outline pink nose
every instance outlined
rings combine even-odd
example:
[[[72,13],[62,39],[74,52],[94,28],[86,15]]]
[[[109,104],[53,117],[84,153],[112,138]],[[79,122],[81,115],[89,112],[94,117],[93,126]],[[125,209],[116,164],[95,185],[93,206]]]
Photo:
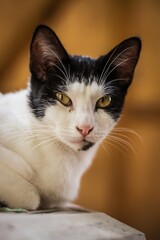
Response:
[[[94,127],[90,125],[83,125],[81,126],[76,126],[76,128],[80,133],[83,137],[85,137],[92,131]]]

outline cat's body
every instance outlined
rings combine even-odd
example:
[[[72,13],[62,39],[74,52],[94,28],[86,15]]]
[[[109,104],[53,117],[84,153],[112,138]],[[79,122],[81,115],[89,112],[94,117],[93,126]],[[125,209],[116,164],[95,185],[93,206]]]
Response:
[[[0,125],[0,138],[1,142],[0,151],[1,156],[0,167],[0,179],[1,183],[0,192],[0,197],[8,206],[4,192],[7,192],[7,198],[12,199],[11,203],[9,205],[11,207],[20,207],[32,209],[38,208],[41,199],[43,208],[50,207],[54,204],[62,203],[65,201],[72,201],[77,195],[81,174],[87,169],[90,164],[97,146],[95,146],[87,151],[74,151],[65,145],[59,143],[59,139],[53,139],[52,143],[47,141],[51,134],[50,129],[48,131],[40,121],[35,118],[33,114],[29,111],[29,107],[27,103],[27,91],[23,91],[12,94],[7,94],[0,97],[1,120]],[[32,201],[28,195],[33,195]],[[46,140],[46,144],[40,144]],[[53,114],[52,117],[54,118],[57,116]],[[21,111],[21,117],[19,114]],[[6,170],[4,175],[5,168]]]
[[[137,62],[140,50],[140,42],[138,38],[132,38],[125,41],[119,45],[107,55],[103,56],[96,60],[88,58],[76,57],[69,56],[66,52],[56,36],[49,28],[42,26],[36,29],[31,46],[31,57],[30,64],[31,76],[30,85],[27,90],[19,91],[19,92],[0,95],[0,202],[4,202],[8,207],[19,207],[28,209],[47,208],[74,200],[78,192],[80,181],[82,175],[90,165],[97,149],[100,143],[109,133],[115,125],[120,115],[128,87],[132,79],[135,66]]]

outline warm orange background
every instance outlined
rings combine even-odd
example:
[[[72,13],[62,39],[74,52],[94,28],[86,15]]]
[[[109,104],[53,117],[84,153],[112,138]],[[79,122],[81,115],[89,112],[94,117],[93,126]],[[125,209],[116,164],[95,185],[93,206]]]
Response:
[[[127,146],[127,150],[119,143],[112,142],[108,143],[104,143],[105,147],[101,147],[92,166],[83,178],[79,197],[77,201],[80,204],[106,213],[142,231],[146,234],[148,240],[160,240],[160,156],[159,152],[160,146],[160,60],[160,0],[137,0],[133,1],[129,0],[67,0],[62,1],[46,0],[20,1],[16,0],[10,1],[5,0],[0,3],[0,89],[3,92],[20,89],[26,86],[27,81],[29,74],[28,68],[29,54],[29,43],[34,29],[39,23],[47,24],[55,30],[66,48],[70,53],[75,54],[89,55],[95,57],[105,53],[111,49],[116,44],[127,37],[135,35],[141,36],[143,43],[143,47],[141,57],[136,70],[134,81],[129,93],[123,114],[118,127],[126,127],[134,130],[142,137],[143,142],[134,134],[123,131],[116,133],[125,135],[122,139],[132,142],[132,146],[136,149],[136,155]],[[107,152],[109,147],[109,155]]]

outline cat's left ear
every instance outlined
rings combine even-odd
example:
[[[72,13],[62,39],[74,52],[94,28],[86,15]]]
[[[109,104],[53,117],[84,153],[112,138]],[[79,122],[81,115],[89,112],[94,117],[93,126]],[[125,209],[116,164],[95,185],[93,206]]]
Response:
[[[54,69],[55,67],[56,71],[59,67],[59,69],[63,68],[63,62],[67,60],[68,56],[68,55],[56,34],[48,27],[44,25],[39,25],[36,29],[33,35],[33,36],[30,49],[30,70],[32,75],[38,79],[44,81],[46,80],[46,74],[47,72],[50,68]]]
[[[102,66],[101,73],[101,78],[103,78],[106,82],[111,81],[125,89],[129,86],[132,80],[135,68],[138,61],[141,49],[141,42],[140,38],[136,37],[132,37],[130,38],[125,40],[119,44],[113,49],[105,56],[99,58],[100,61]]]

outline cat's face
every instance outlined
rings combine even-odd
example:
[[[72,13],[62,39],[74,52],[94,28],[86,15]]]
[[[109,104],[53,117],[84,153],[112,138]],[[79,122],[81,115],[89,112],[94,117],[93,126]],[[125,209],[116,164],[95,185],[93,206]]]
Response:
[[[58,38],[52,30],[45,26],[40,26],[35,31],[31,45],[31,53],[30,62],[31,78],[30,105],[36,118],[50,128],[51,134],[53,133],[53,138],[57,138],[61,142],[75,150],[87,150],[95,144],[103,140],[113,128],[121,114],[125,96],[132,79],[134,70],[140,53],[141,44],[139,38],[131,38],[124,41],[117,46],[108,54],[96,59],[68,55]]]
[[[45,114],[42,120],[44,123],[50,126],[53,126],[54,136],[55,134],[58,138],[60,140],[67,145],[76,150],[86,150],[96,143],[97,143],[101,140],[108,134],[115,124],[115,120],[107,113],[103,110],[97,108],[98,101],[104,96],[102,88],[98,85],[96,81],[93,81],[92,84],[86,86],[84,83],[75,82],[67,86],[67,91],[63,91],[64,96],[62,93],[58,93],[59,101],[57,100],[56,105],[51,105],[46,109]],[[64,103],[68,103],[69,102],[70,106],[65,106]],[[65,102],[61,104],[61,98]],[[109,104],[109,100],[106,99],[106,103]]]

